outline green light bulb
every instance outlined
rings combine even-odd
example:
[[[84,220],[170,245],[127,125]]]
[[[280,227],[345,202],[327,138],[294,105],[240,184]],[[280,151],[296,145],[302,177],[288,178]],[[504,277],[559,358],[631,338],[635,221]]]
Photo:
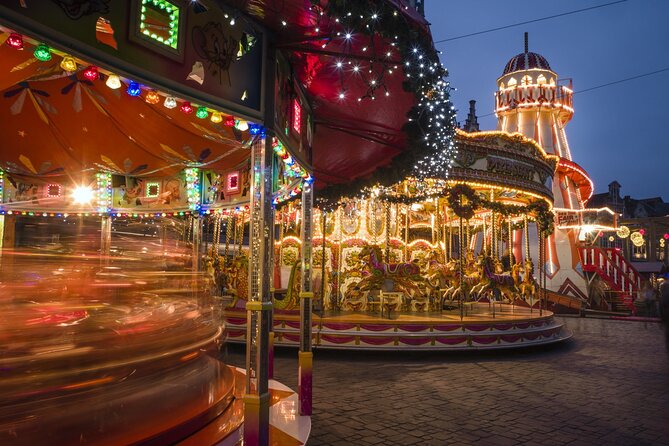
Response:
[[[208,117],[208,112],[206,107],[198,107],[197,111],[196,112],[196,117],[202,119],[204,119]]]
[[[50,60],[51,58],[51,52],[49,47],[45,44],[40,44],[35,48],[34,53],[33,52],[35,58],[41,61],[45,62]]]

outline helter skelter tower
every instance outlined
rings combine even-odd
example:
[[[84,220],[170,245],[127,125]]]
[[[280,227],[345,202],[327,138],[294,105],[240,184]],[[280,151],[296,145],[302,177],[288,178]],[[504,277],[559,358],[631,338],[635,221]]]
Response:
[[[498,130],[511,133],[517,132],[538,142],[548,154],[558,157],[557,169],[552,186],[555,210],[558,216],[577,216],[592,194],[593,186],[585,171],[573,161],[565,131],[566,125],[573,116],[573,93],[571,81],[558,80],[558,74],[551,69],[547,60],[539,54],[528,51],[528,36],[525,32],[525,47],[523,52],[510,59],[497,81],[495,112],[498,118]],[[587,296],[586,282],[582,270],[578,247],[578,221],[573,225],[557,225],[554,233],[547,241],[545,262],[543,267],[547,276],[547,289],[560,293],[583,297]]]

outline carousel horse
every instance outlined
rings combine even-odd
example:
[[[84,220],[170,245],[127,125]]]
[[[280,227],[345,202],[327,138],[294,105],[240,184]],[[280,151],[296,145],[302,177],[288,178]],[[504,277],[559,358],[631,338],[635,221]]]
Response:
[[[437,251],[432,251],[426,256],[427,264],[427,269],[426,278],[428,286],[435,292],[439,292],[440,296],[437,296],[436,303],[438,303],[442,300],[443,296],[453,290],[458,278],[457,263],[454,259],[444,264],[437,260]]]
[[[518,285],[520,285],[520,264],[516,264],[512,266],[511,274],[499,274],[495,272],[495,267],[493,259],[485,255],[479,263],[482,287],[478,292],[479,299],[485,292],[492,292],[494,297],[498,293],[512,299],[519,293]]]
[[[370,267],[372,273],[379,273],[389,278],[396,277],[403,277],[420,276],[420,269],[418,265],[412,262],[402,263],[385,263],[380,260],[381,256],[381,250],[377,245],[363,247],[359,254],[359,257],[366,260],[367,267]]]
[[[480,273],[476,267],[476,263],[471,255],[466,257],[463,267],[462,280],[460,274],[458,261],[455,262],[454,271],[454,284],[451,288],[447,289],[442,298],[442,306],[444,301],[448,300],[452,301],[458,299],[464,299],[466,294],[470,294],[476,291],[480,284]]]
[[[530,259],[526,259],[524,263],[524,274],[523,279],[519,285],[520,296],[532,306],[534,303],[534,298],[539,288],[539,286],[533,274],[534,268],[532,261]]]
[[[248,295],[248,260],[245,255],[241,254],[228,262],[221,262],[221,270],[219,280],[219,286],[229,295],[233,296],[233,301],[227,308],[235,307],[239,299],[246,300]]]
[[[422,296],[426,293],[421,287],[425,282],[418,265],[412,262],[406,263],[385,263],[381,261],[381,249],[377,246],[364,246],[359,254],[359,258],[362,259],[369,273],[365,275],[358,285],[362,291],[380,289],[388,281],[392,281],[395,287],[409,295],[416,296]]]

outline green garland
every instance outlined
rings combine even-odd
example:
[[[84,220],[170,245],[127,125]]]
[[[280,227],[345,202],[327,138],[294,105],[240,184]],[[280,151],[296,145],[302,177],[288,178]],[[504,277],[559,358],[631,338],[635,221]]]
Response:
[[[470,220],[475,215],[475,211],[480,207],[481,202],[480,198],[472,188],[463,184],[459,184],[449,189],[447,197],[450,208],[454,210],[455,215],[466,220]]]

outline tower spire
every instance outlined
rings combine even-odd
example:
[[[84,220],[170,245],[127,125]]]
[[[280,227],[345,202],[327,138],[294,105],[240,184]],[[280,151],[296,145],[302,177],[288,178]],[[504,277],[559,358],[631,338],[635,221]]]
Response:
[[[470,106],[468,115],[463,129],[467,132],[479,132],[479,124],[477,120],[475,104],[477,103],[474,99],[469,101]]]
[[[524,52],[527,53],[528,53],[528,32],[525,32],[524,35]]]

